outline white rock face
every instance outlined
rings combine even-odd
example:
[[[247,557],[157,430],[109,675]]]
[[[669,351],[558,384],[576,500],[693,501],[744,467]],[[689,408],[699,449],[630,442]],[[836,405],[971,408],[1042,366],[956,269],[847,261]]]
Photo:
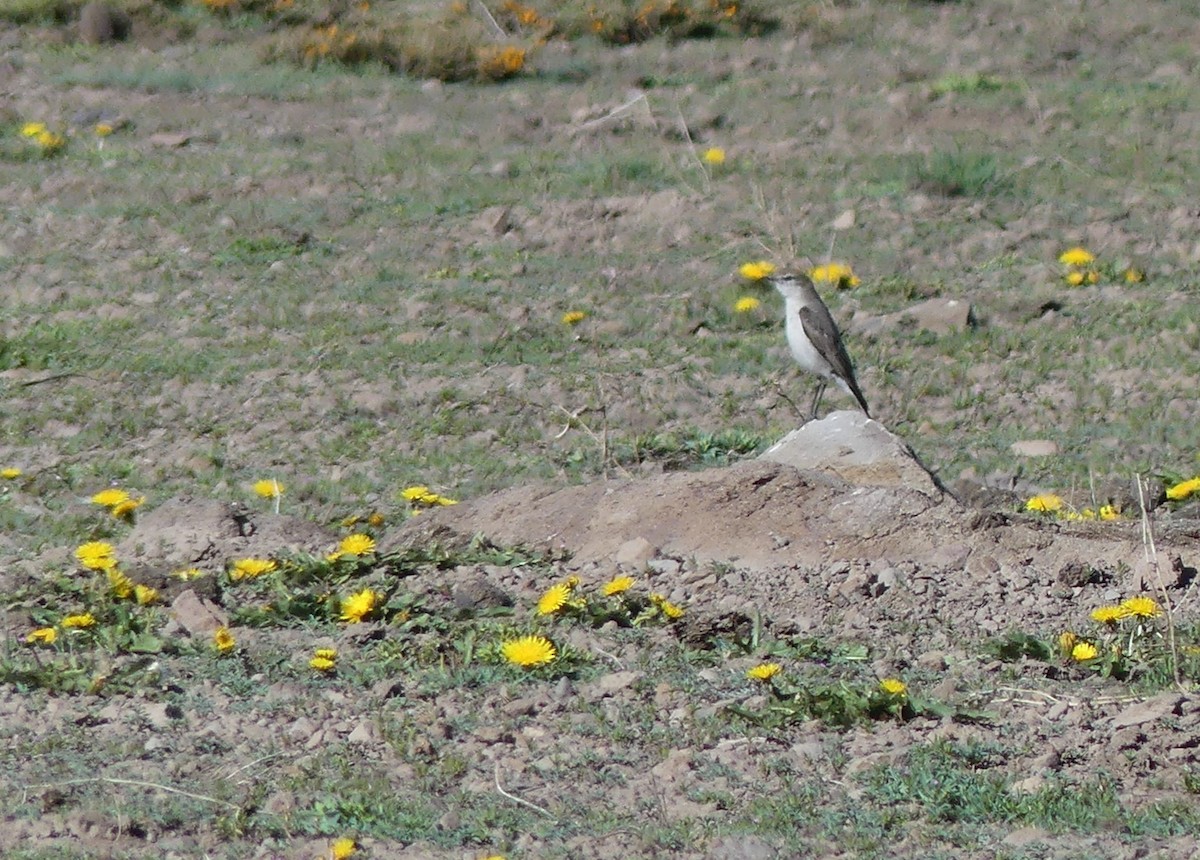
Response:
[[[880,423],[856,410],[832,412],[822,420],[811,421],[786,436],[762,454],[759,459],[790,465],[802,471],[820,471],[834,474],[852,485],[868,487],[903,487],[917,491],[934,499],[940,499],[945,491],[937,480],[919,461],[909,446]]]

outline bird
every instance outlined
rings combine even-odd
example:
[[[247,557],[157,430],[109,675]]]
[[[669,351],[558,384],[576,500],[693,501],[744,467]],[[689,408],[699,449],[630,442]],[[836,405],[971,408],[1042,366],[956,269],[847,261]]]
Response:
[[[766,279],[785,299],[785,330],[791,353],[801,368],[822,378],[812,402],[811,417],[815,420],[822,396],[829,380],[855,399],[865,415],[871,417],[868,404],[856,380],[852,363],[843,343],[838,327],[809,277],[800,272],[781,272]]]

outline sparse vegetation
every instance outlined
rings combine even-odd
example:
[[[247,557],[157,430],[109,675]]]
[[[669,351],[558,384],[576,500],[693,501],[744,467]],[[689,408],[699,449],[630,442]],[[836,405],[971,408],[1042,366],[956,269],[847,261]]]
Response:
[[[1148,517],[1191,535],[1200,487],[1189,395],[1196,383],[1194,221],[1184,204],[1200,159],[1178,136],[1198,107],[1185,78],[1197,11],[1176,1],[1145,9],[1138,29],[1091,26],[1125,13],[1117,4],[1033,14],[1019,38],[971,4],[610,1],[596,3],[273,0],[112,0],[135,24],[125,44],[79,40],[79,0],[0,0],[7,104],[0,111],[0,189],[11,203],[0,239],[0,598],[0,724],[11,803],[0,829],[16,857],[390,855],[539,857],[717,855],[721,840],[762,839],[778,856],[1035,856],[1004,841],[1016,828],[1042,828],[1059,851],[1188,853],[1196,827],[1193,689],[1200,675],[1189,544],[1133,589],[1126,559],[1086,557],[1065,577],[1053,552],[1065,535],[1088,534],[1143,554],[1130,475],[1156,475]],[[1014,544],[994,522],[946,541],[944,561],[918,569],[885,548],[892,523],[876,521],[852,547],[778,529],[713,561],[660,551],[682,528],[622,523],[645,537],[583,558],[420,530],[496,489],[594,482],[618,500],[634,479],[676,480],[751,458],[795,426],[805,390],[785,355],[777,297],[756,280],[803,255],[843,329],[875,413],[947,481],[1007,488],[998,515],[1025,530]],[[971,302],[979,325],[934,332],[883,318],[934,296]],[[761,486],[749,484],[697,500],[757,528]],[[217,536],[171,550],[144,526],[176,500],[185,508],[176,533]],[[605,527],[598,514],[561,509],[540,533],[553,546],[562,519]],[[1019,456],[1014,442],[1053,440],[1057,454]],[[821,566],[794,561],[803,541],[821,546]]]

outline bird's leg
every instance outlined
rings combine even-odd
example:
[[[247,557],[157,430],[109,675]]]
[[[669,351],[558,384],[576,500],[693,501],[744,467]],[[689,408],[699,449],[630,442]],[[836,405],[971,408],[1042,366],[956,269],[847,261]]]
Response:
[[[815,391],[810,412],[810,420],[817,420],[819,406],[825,390],[828,384],[823,378],[819,383]]]

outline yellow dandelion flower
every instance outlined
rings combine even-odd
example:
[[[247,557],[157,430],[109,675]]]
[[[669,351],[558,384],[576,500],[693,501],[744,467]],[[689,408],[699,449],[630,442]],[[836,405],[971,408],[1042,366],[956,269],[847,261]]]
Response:
[[[761,307],[761,301],[755,297],[749,296],[739,298],[734,305],[734,312],[741,314],[749,313],[754,311]]]
[[[629,590],[635,582],[634,578],[629,576],[621,576],[613,579],[602,586],[601,591],[604,596],[613,596],[621,594]]]
[[[1115,623],[1127,616],[1126,610],[1120,606],[1102,606],[1091,611],[1090,616],[1093,621],[1103,624],[1110,624]]]
[[[1112,521],[1120,518],[1120,513],[1114,505],[1107,504],[1100,507],[1098,514],[1099,519],[1103,521]]]
[[[99,541],[83,543],[75,551],[75,557],[84,568],[91,570],[108,570],[117,566],[114,547],[110,543]]]
[[[135,585],[131,579],[118,569],[114,567],[107,570],[106,575],[110,590],[115,598],[123,600],[131,598],[135,593]]]
[[[254,557],[235,560],[229,572],[230,581],[238,581],[246,579],[253,579],[276,569],[278,563],[272,559],[255,558]]]
[[[255,482],[252,488],[254,493],[259,496],[266,499],[274,499],[280,497],[284,491],[284,485],[275,479],[263,479]]]
[[[333,670],[336,666],[337,653],[335,648],[321,648],[315,650],[313,657],[309,661],[310,668],[320,672],[327,672]]]
[[[93,495],[90,500],[94,504],[104,507],[112,508],[129,500],[129,494],[124,490],[116,488],[110,488],[101,491]]]
[[[24,124],[21,129],[21,135],[25,137],[34,138],[47,130],[47,126],[43,123],[39,122],[29,122]]]
[[[685,613],[683,608],[671,603],[662,594],[652,593],[650,597],[651,602],[656,605],[666,618],[673,620],[682,617]]]
[[[370,536],[363,534],[352,534],[342,539],[339,545],[339,552],[352,555],[366,555],[374,552],[376,547],[376,543]]]
[[[554,644],[544,637],[535,635],[531,635],[502,643],[502,653],[509,662],[522,667],[530,667],[545,664],[555,660],[557,653]]]
[[[434,495],[427,486],[421,485],[415,485],[407,488],[401,492],[401,497],[405,500],[411,502],[416,502],[421,501],[425,498]]]
[[[213,632],[212,641],[213,648],[221,654],[225,654],[230,652],[236,648],[236,639],[227,627],[222,626],[218,628]]]
[[[42,149],[44,155],[56,153],[66,145],[66,138],[62,135],[47,130],[43,130],[33,138]]]
[[[1078,642],[1072,647],[1071,656],[1076,662],[1084,662],[1096,658],[1099,652],[1095,645],[1087,642]]]
[[[355,852],[356,844],[354,840],[350,838],[345,837],[335,840],[330,847],[330,854],[333,860],[346,860]]]
[[[1061,652],[1065,655],[1071,654],[1075,645],[1078,641],[1078,638],[1074,632],[1070,631],[1064,631],[1058,638],[1058,645]]]
[[[500,48],[493,48],[481,49],[478,53],[479,73],[485,77],[493,79],[503,79],[519,73],[524,67],[526,62],[526,50],[512,46]]]
[[[0,469],[0,479],[12,480],[18,477],[22,474],[22,470],[15,467],[9,467]]]
[[[879,686],[880,690],[886,694],[891,696],[902,697],[907,695],[907,685],[902,681],[895,678],[885,678],[880,681]]]
[[[1120,608],[1125,611],[1128,616],[1143,618],[1147,618],[1154,617],[1161,614],[1162,610],[1154,599],[1146,596],[1135,596],[1124,601],[1120,604]]]
[[[328,553],[325,557],[325,562],[333,563],[341,559],[345,554],[341,550]]]
[[[1072,286],[1078,286],[1084,283],[1084,274],[1079,271],[1070,271],[1064,277],[1065,281]]]
[[[360,623],[376,609],[381,596],[374,590],[366,588],[342,600],[340,619],[348,623]]]
[[[562,324],[569,326],[574,326],[583,321],[586,317],[586,313],[578,310],[565,312],[561,318]]]
[[[761,280],[771,275],[776,269],[775,265],[767,261],[755,261],[742,264],[739,268],[740,275],[748,280],[755,281]]]
[[[1058,258],[1060,263],[1070,266],[1087,266],[1095,260],[1095,256],[1082,247],[1073,247],[1062,253]]]
[[[1178,501],[1185,500],[1195,493],[1200,492],[1200,477],[1194,477],[1194,478],[1178,483],[1170,487],[1166,491],[1166,495],[1169,500]]]
[[[809,277],[816,283],[827,283],[841,289],[858,286],[861,282],[859,278],[855,276],[850,266],[845,264],[833,262],[810,269]]]
[[[116,518],[126,520],[132,520],[133,513],[146,502],[144,497],[130,498],[110,507],[110,513]]]
[[[1123,274],[1123,278],[1126,283],[1132,284],[1144,281],[1145,277],[1144,272],[1139,269],[1130,266]]]
[[[97,623],[95,617],[90,613],[85,613],[65,616],[60,623],[64,629],[81,629],[93,627]]]
[[[705,163],[710,165],[717,166],[724,164],[726,160],[726,153],[724,149],[719,147],[713,147],[704,151],[702,157]]]
[[[765,682],[772,680],[778,674],[782,671],[782,667],[778,664],[769,662],[759,664],[748,669],[746,674],[749,679]]]
[[[111,135],[115,129],[111,124],[105,123],[98,123],[92,128],[95,135],[102,138]]]
[[[152,587],[141,584],[137,584],[134,589],[136,601],[139,605],[149,605],[155,602],[158,597],[158,591]]]
[[[1060,496],[1052,494],[1040,494],[1028,499],[1025,505],[1027,511],[1042,513],[1055,513],[1061,510],[1063,506],[1063,502]]]
[[[572,586],[564,582],[553,585],[540,596],[537,606],[537,614],[542,615],[550,615],[563,608],[568,602],[572,594]]]
[[[43,627],[31,631],[25,638],[25,643],[34,644],[53,645],[57,638],[57,632],[55,628],[51,627]]]
[[[386,521],[384,515],[378,512],[372,512],[367,519],[368,525],[377,528],[382,527]]]
[[[174,571],[170,575],[171,577],[179,580],[185,582],[200,578],[206,575],[206,571],[193,567]]]

